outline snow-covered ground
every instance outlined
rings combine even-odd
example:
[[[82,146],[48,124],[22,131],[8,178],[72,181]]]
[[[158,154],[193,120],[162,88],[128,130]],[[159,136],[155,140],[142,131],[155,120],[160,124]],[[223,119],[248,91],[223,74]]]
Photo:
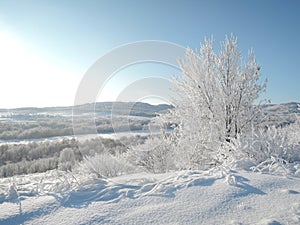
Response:
[[[0,224],[127,224],[300,224],[300,178],[295,176],[288,177],[276,175],[256,173],[242,170],[230,171],[221,168],[208,171],[186,171],[172,172],[165,174],[155,174],[142,173],[122,176],[110,179],[100,179],[55,171],[49,171],[45,173],[19,176],[12,178],[4,178],[0,180]]]

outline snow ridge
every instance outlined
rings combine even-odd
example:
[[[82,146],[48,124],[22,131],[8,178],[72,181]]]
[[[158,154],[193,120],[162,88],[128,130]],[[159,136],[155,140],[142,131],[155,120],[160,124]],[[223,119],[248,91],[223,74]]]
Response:
[[[14,187],[10,186],[12,181],[8,179],[1,179],[0,195],[2,199],[0,206],[0,224],[109,224],[195,224],[298,224],[300,220],[300,178],[257,173],[242,170],[236,171],[221,166],[207,171],[191,171],[191,170],[172,172],[165,174],[151,174],[145,173],[126,175],[110,179],[101,179],[75,175],[67,173],[48,172],[41,174],[18,176],[13,179]]]

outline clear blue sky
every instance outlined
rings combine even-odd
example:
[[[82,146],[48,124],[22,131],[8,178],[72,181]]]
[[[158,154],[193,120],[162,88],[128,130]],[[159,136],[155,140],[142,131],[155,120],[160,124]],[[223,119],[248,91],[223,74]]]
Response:
[[[238,36],[240,49],[245,56],[248,49],[253,48],[262,67],[262,75],[269,79],[267,96],[271,98],[273,103],[296,101],[300,102],[300,1],[256,0],[247,1],[239,0],[216,1],[200,0],[140,1],[130,0],[78,1],[54,0],[0,0],[0,53],[1,87],[0,107],[15,107],[33,105],[39,106],[56,105],[72,105],[75,87],[87,69],[101,56],[117,46],[130,42],[144,40],[163,40],[177,43],[185,47],[198,48],[204,37],[213,35],[217,44],[228,34],[233,33]],[[35,70],[36,75],[22,74],[22,58],[34,63],[46,66]],[[13,69],[15,73],[10,75],[6,73],[12,66],[1,71],[1,63],[8,65],[7,53],[11,48],[14,55],[20,52],[21,58],[11,54],[10,59],[16,60],[16,66],[19,70]],[[69,80],[70,94],[63,94],[64,88]],[[65,71],[61,76],[54,75],[55,71]],[[56,95],[45,87],[51,85]],[[48,73],[40,72],[48,66]],[[37,92],[40,93],[41,98],[37,98]],[[26,72],[30,73],[31,69],[27,68]],[[8,95],[3,96],[4,89]],[[59,96],[67,95],[65,99]]]

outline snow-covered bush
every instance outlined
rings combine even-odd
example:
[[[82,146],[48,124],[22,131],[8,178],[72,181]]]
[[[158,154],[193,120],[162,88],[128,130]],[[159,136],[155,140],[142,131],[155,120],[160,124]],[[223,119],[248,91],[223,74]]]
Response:
[[[65,171],[71,171],[76,161],[75,154],[74,155],[74,150],[70,148],[64,148],[60,153],[59,159],[58,162],[58,169]]]
[[[295,123],[290,124],[289,126],[285,127],[285,129],[288,134],[288,142],[289,144],[300,145],[300,117],[297,116],[294,122]]]
[[[172,146],[172,143],[169,141],[167,136],[161,138],[155,137],[150,138],[145,141],[145,143],[137,146],[134,146],[129,150],[127,160],[134,164],[136,167],[140,167],[144,168],[149,171],[155,173],[161,173],[166,172],[175,167],[173,163],[174,158]]]
[[[85,172],[94,174],[98,177],[100,178],[107,177],[113,177],[124,174],[129,173],[133,170],[132,166],[125,160],[125,156],[123,155],[119,155],[115,156],[108,153],[100,153],[102,154],[97,154],[94,156],[86,156],[79,166],[79,170]]]
[[[262,128],[254,130],[250,133],[248,137],[244,137],[243,141],[246,143],[247,141],[247,147],[243,149],[247,155],[252,158],[258,163],[260,163],[272,158],[281,159],[287,162],[294,162],[300,160],[300,126],[295,123],[291,125],[284,127],[277,127],[273,126],[262,129]]]
[[[217,155],[217,150],[219,149],[220,143],[217,137],[216,133],[211,132],[212,127],[208,122],[205,127],[204,123],[195,120],[194,123],[190,123],[188,127],[183,128],[179,126],[172,135],[176,135],[177,141],[175,138],[173,147],[174,161],[175,164],[178,169],[196,169],[207,168],[216,165],[220,164]]]
[[[269,173],[279,175],[291,176],[300,177],[300,162],[297,163],[293,162],[289,162],[281,158],[277,158],[272,156],[271,157],[260,163],[252,167],[251,168],[252,171],[256,172],[265,173]]]

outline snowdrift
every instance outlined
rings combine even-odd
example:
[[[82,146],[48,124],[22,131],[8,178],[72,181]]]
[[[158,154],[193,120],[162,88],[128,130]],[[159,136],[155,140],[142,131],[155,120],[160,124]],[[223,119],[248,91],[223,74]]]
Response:
[[[0,224],[127,224],[300,224],[300,178],[293,176],[288,177],[240,170],[240,171],[227,170],[223,168],[215,168],[208,171],[188,171],[172,172],[164,174],[155,174],[142,173],[123,176],[110,179],[99,179],[54,171],[38,174],[27,175],[1,179],[0,188]]]

